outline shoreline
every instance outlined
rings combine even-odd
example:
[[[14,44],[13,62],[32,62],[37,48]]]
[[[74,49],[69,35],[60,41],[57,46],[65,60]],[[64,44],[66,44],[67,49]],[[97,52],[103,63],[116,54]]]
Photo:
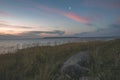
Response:
[[[43,44],[39,42],[40,43],[34,43],[36,42],[32,43],[27,44],[29,43],[19,43],[12,45],[14,44],[11,45],[6,46],[8,45],[5,46],[2,46],[1,44],[0,49],[0,54],[14,53],[15,52],[18,50],[19,50],[32,47],[37,46],[55,46],[67,44],[72,43],[78,43],[89,42],[93,41],[91,42],[98,41],[105,41],[116,40],[114,39],[108,39],[102,40],[104,39],[100,39],[96,40],[85,40],[77,41],[73,41],[69,42],[71,41],[60,43],[61,42],[57,42],[51,43],[53,42],[49,43],[51,42],[43,43]]]

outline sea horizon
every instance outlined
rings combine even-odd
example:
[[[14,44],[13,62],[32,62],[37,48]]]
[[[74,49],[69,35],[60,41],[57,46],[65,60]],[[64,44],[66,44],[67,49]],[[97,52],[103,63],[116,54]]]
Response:
[[[42,46],[52,46],[59,45],[67,43],[75,43],[80,42],[95,41],[106,41],[110,40],[119,39],[119,37],[47,37],[45,38],[28,38],[24,39],[26,38],[22,39],[0,39],[0,54],[2,54],[16,51],[16,50],[25,48],[30,47],[37,46],[35,45]]]

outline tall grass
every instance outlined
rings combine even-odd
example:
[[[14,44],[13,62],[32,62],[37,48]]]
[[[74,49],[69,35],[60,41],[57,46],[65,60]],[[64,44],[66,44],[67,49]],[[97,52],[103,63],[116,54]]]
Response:
[[[91,53],[92,60],[91,61],[87,66],[91,71],[88,76],[95,78],[97,79],[95,80],[120,80],[120,40],[118,39],[119,40],[103,41],[93,41],[77,43],[68,43],[60,45],[52,46],[37,46],[23,49],[18,51],[14,53],[2,54],[0,56],[0,80],[58,80],[59,77],[59,80],[70,80],[60,74],[60,69],[63,63],[71,56],[78,52],[83,51],[89,50]]]

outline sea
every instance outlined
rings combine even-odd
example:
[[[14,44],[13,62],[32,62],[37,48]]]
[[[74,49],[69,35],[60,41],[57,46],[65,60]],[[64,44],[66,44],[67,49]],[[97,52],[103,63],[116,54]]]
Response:
[[[79,42],[94,41],[102,40],[103,41],[116,39],[117,38],[108,37],[110,38],[106,37],[99,37],[101,38],[95,37],[87,37],[85,38],[47,38],[33,39],[0,39],[0,54],[12,53],[13,52],[17,51],[19,49],[27,48],[28,47],[32,47],[37,45],[38,46],[49,46],[47,45],[51,46],[60,45],[62,44],[76,42],[74,43]]]

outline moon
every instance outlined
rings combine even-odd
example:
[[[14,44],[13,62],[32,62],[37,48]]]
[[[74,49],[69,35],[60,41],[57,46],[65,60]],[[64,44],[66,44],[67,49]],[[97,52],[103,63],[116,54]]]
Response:
[[[71,10],[73,8],[70,6],[69,5],[68,10]]]

